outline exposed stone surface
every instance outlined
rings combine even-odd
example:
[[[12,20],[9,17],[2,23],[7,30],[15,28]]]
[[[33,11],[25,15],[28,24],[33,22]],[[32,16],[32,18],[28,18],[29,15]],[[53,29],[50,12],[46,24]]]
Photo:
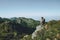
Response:
[[[38,36],[38,32],[39,34],[43,28],[40,24],[39,26],[36,27],[36,29],[32,34],[32,39],[33,39]]]

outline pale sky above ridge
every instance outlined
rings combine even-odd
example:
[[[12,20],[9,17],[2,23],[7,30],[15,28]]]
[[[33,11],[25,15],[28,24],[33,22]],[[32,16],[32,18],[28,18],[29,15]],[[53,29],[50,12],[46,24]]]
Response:
[[[59,19],[60,17],[60,0],[0,0],[0,17],[8,17],[6,18],[15,17],[24,17],[31,18],[39,20],[39,17],[43,16],[43,17],[47,18],[47,16],[49,20],[50,18],[53,19]]]

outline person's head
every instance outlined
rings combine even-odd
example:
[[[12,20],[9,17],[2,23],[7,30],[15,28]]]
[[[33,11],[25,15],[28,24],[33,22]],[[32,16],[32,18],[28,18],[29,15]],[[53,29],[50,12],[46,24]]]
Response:
[[[40,18],[43,19],[43,17]]]

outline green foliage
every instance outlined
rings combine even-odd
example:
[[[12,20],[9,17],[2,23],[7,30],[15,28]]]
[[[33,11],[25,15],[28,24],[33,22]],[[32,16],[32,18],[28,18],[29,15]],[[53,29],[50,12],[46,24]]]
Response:
[[[39,24],[39,20],[38,22],[35,20],[28,18],[21,17],[17,18],[16,17],[8,19],[9,18],[1,18],[0,16],[0,39],[3,40],[20,40],[23,36],[27,34],[31,34],[35,29],[34,27],[35,27]]]
[[[48,30],[44,29],[43,28],[43,33],[39,34],[40,35],[33,39],[34,40],[56,40],[54,39],[59,40],[60,40],[60,21],[51,20],[53,21],[49,21],[47,24],[49,28]],[[28,38],[30,39],[27,40],[33,40],[31,38],[27,37]],[[59,34],[58,37],[55,35]],[[25,40],[27,39],[22,39]],[[29,34],[29,36],[30,36],[30,35]]]
[[[9,18],[1,18],[0,16],[0,40],[32,40],[31,37],[31,35],[34,31],[36,27],[36,26],[40,24],[39,21],[31,19],[32,18],[26,18],[22,17],[16,18],[17,17],[11,18],[7,19]],[[57,40],[60,40],[58,37],[55,36],[60,33],[60,20],[57,21],[53,20],[46,23],[47,24],[49,28],[48,31],[45,29],[43,29],[43,33],[35,38],[34,40],[44,40],[48,39],[53,40],[55,38],[57,38]],[[26,35],[30,35],[27,37],[23,37]]]

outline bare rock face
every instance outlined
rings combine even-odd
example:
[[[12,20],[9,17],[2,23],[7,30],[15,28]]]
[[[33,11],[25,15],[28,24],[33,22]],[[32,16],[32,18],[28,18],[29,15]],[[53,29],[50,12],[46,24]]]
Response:
[[[44,29],[45,28],[47,31],[49,29],[48,25],[45,25]]]
[[[40,25],[36,27],[36,29],[32,34],[32,39],[36,38],[41,32],[41,31],[43,28],[44,27]]]

